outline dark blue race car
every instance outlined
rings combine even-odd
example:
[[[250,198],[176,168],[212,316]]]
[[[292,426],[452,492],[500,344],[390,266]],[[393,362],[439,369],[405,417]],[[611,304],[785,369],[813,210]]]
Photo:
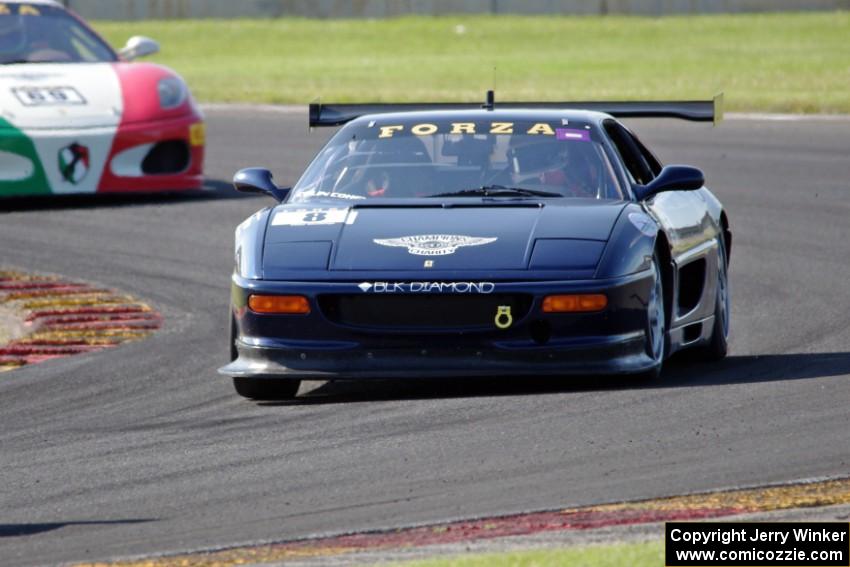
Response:
[[[688,347],[713,360],[726,355],[729,326],[728,266],[732,241],[727,216],[697,168],[663,165],[616,117],[664,116],[698,120],[718,119],[715,102],[494,104],[491,93],[485,105],[312,105],[311,126],[342,126],[291,190],[275,186],[267,169],[242,169],[233,180],[238,190],[269,193],[281,203],[255,213],[238,227],[232,283],[231,363],[221,369],[243,397],[278,400],[295,396],[301,380],[509,375],[632,374],[645,378],[657,376],[666,357]]]

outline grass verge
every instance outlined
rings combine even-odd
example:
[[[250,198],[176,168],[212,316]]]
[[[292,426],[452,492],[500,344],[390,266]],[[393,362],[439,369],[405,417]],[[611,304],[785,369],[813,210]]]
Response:
[[[547,17],[489,16],[411,17],[383,20],[188,20],[133,22],[95,22],[95,27],[114,45],[121,46],[130,35],[148,35],[160,41],[164,50],[152,60],[171,66],[187,79],[199,100],[209,102],[306,103],[319,96],[328,101],[475,101],[483,98],[484,90],[495,86],[501,100],[666,99],[706,98],[725,90],[729,111],[850,113],[850,12],[645,18],[641,17]]]
[[[566,565],[604,567],[621,567],[627,565],[631,567],[657,567],[664,564],[663,543],[659,542],[605,545],[558,549],[550,549],[494,554],[471,555],[443,558],[437,558],[400,564],[395,567],[561,567]]]

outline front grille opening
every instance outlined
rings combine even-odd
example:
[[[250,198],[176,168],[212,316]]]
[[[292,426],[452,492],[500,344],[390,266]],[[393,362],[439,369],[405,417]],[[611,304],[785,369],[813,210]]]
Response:
[[[532,296],[525,294],[419,294],[375,295],[328,294],[319,296],[318,300],[321,311],[332,322],[348,326],[377,329],[409,329],[496,330],[495,320],[500,307],[509,307],[514,324],[527,315],[532,305]]]
[[[143,173],[153,175],[176,174],[180,173],[188,169],[191,158],[190,151],[187,143],[182,140],[171,140],[169,141],[159,142],[152,147],[142,162],[142,169]]]

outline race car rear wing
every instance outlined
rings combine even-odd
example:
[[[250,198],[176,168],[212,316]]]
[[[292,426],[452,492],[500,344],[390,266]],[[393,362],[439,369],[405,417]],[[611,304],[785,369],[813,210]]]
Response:
[[[703,101],[631,101],[615,102],[611,101],[557,102],[499,102],[497,106],[501,109],[565,109],[599,111],[620,118],[677,118],[691,121],[719,123],[723,117],[723,94],[719,93],[713,100]],[[363,115],[417,111],[495,109],[495,104],[493,91],[488,91],[486,103],[384,103],[336,104],[311,103],[309,109],[309,127],[340,126]]]

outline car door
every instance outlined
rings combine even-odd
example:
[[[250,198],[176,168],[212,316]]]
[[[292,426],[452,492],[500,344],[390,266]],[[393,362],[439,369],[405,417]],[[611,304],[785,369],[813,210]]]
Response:
[[[714,296],[715,278],[707,277],[716,271],[716,247],[718,228],[709,211],[704,189],[692,191],[669,191],[656,194],[642,203],[645,210],[658,221],[669,241],[674,269],[674,293],[671,317],[671,329],[688,325],[713,314],[713,303],[706,299]],[[632,185],[645,185],[652,181],[662,169],[661,163],[632,132],[616,121],[610,120],[605,122],[605,128],[621,157]]]

